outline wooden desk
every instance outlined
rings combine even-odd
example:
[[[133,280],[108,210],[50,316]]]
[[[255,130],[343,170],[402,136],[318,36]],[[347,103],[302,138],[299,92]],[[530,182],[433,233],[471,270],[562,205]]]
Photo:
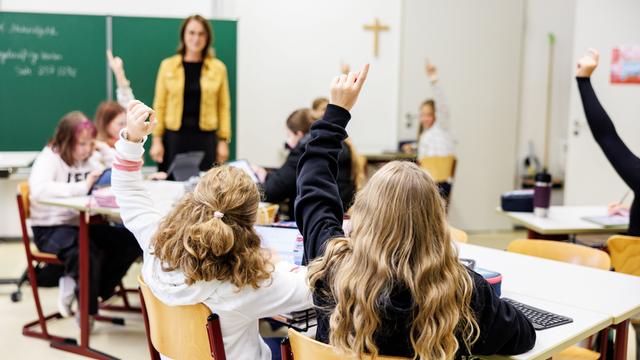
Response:
[[[503,276],[502,288],[506,293],[522,295],[528,297],[608,316],[611,324],[617,327],[615,359],[624,359],[626,355],[626,332],[629,318],[640,313],[640,278],[624,274],[528,256],[467,244],[458,244],[460,257],[474,259],[478,267],[500,272]],[[549,308],[542,307],[543,309],[569,316],[569,314]],[[538,331],[539,335],[549,330]]]
[[[506,212],[498,207],[497,212],[504,215],[515,223],[523,226],[529,230],[529,238],[542,238],[550,236],[585,234],[610,234],[622,232],[626,230],[627,226],[606,227],[581,219],[587,216],[602,216],[607,214],[607,208],[604,206],[551,206],[549,210],[549,216],[546,218],[537,217],[533,213],[517,212]]]

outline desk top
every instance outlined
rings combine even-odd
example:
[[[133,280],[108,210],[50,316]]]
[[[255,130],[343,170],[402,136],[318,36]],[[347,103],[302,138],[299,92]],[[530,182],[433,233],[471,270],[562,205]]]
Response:
[[[15,168],[28,167],[33,162],[40,152],[38,151],[2,151],[0,154],[0,169],[11,169]]]
[[[362,155],[366,157],[368,162],[381,162],[399,160],[416,160],[416,154],[409,154],[398,152],[388,152],[390,153],[383,152],[380,153],[366,153]]]
[[[181,199],[185,192],[184,186],[184,182],[168,181],[158,181],[144,180],[145,187],[149,192],[155,207],[159,210],[162,215],[168,214],[176,203]],[[87,195],[82,196],[63,198],[51,198],[38,201],[39,203],[47,205],[57,206],[74,209],[80,211],[88,211],[92,214],[104,215],[116,219],[120,217],[120,208],[101,207],[94,203],[91,204],[91,197]],[[271,205],[268,203],[260,203],[260,206],[265,207]]]
[[[640,277],[539,258],[467,244],[458,244],[460,257],[474,259],[478,267],[499,272],[503,275],[502,289],[508,292],[604,314],[611,316],[614,325],[640,313]]]
[[[607,214],[607,210],[606,206],[551,206],[549,210],[549,216],[545,218],[536,217],[533,213],[519,212],[506,212],[499,208],[496,210],[500,213],[505,215],[512,221],[538,233],[544,235],[567,234],[596,233],[614,233],[626,230],[627,226],[606,227],[581,219],[587,216],[603,216]]]
[[[551,358],[553,355],[573,345],[607,327],[611,324],[611,318],[605,314],[589,311],[564,304],[560,304],[520,294],[503,291],[502,296],[542,309],[573,318],[573,322],[568,324],[540,331],[536,331],[536,343],[533,349],[526,353],[513,356],[484,356],[481,358],[492,359],[513,359],[542,360]]]
[[[184,184],[181,182],[167,181],[145,181],[145,186],[149,192],[156,208],[163,214],[167,214],[178,200],[184,195]],[[100,207],[95,204],[90,204],[91,196],[79,196],[77,197],[44,199],[37,202],[44,204],[69,208],[81,211],[90,211],[91,214],[96,214],[105,215],[110,217],[119,218],[121,209],[117,208]]]

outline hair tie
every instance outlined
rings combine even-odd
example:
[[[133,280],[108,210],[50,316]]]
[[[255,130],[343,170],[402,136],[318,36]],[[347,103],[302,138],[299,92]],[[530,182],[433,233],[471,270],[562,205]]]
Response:
[[[217,211],[214,212],[214,217],[219,219],[223,218],[224,214],[224,213]]]

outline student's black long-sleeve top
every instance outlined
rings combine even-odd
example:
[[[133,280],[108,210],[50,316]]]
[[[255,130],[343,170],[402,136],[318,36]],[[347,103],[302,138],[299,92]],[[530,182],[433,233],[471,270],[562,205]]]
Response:
[[[586,118],[592,133],[596,141],[615,170],[634,193],[634,199],[631,206],[630,213],[630,222],[628,230],[629,235],[636,236],[640,236],[640,160],[624,143],[617,132],[610,118],[600,103],[594,91],[589,78],[582,78],[578,77],[577,81]]]
[[[300,158],[309,139],[309,133],[299,141],[294,149],[290,151],[283,165],[278,169],[268,173],[264,183],[262,186],[264,197],[264,201],[275,203],[279,203],[289,201],[289,210],[287,214],[290,219],[294,219],[294,203],[296,196],[296,169]],[[341,144],[341,150],[339,154],[338,161],[339,169],[337,178],[337,182],[343,207],[346,208],[351,204],[355,191],[354,181],[351,177],[351,154],[348,146],[343,141]]]
[[[304,238],[304,261],[309,261],[323,254],[326,242],[334,237],[343,236],[341,224],[343,212],[336,181],[338,165],[337,161],[342,142],[347,136],[345,129],[350,118],[349,112],[341,107],[329,105],[323,119],[312,125],[310,138],[298,165],[298,178],[297,182],[298,194],[295,207],[297,224]],[[475,355],[502,354],[506,355],[522,353],[532,348],[535,343],[536,335],[532,325],[521,312],[497,297],[487,282],[478,274],[469,270],[474,283],[471,306],[480,328],[480,337],[470,351]],[[413,353],[409,338],[414,308],[413,300],[409,291],[401,286],[396,286],[380,311],[382,324],[375,336],[375,341],[381,354],[412,357]],[[329,313],[319,310],[318,317],[317,340],[327,343],[329,338]],[[314,294],[314,301],[317,306],[331,308],[332,301],[318,295],[329,288],[325,286]],[[464,355],[463,350],[457,355]]]
[[[283,165],[278,169],[268,173],[263,186],[264,201],[275,203],[281,203],[286,201],[290,201],[287,215],[293,220],[293,202],[296,196],[296,170],[298,162],[304,151],[304,148],[309,138],[309,133],[299,141],[295,148],[291,149]]]

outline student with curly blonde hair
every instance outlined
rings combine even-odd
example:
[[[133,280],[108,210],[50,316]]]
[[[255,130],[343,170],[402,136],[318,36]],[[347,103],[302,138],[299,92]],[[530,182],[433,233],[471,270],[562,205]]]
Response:
[[[360,72],[336,77],[331,86],[331,102],[322,120],[312,124],[308,144],[298,166],[298,194],[296,204],[296,219],[305,241],[305,260],[313,261],[309,267],[310,282],[319,314],[316,338],[358,358],[364,354],[401,356],[424,359],[450,359],[467,355],[514,354],[525,352],[533,347],[536,337],[533,327],[523,314],[497,296],[481,276],[459,263],[456,250],[449,233],[443,204],[434,181],[414,163],[392,162],[379,169],[357,195],[351,210],[351,231],[346,237],[342,229],[343,212],[336,183],[337,161],[342,141],[348,136],[345,130],[350,118],[349,111],[355,103],[368,71],[368,65]]]
[[[154,294],[166,305],[183,305],[203,303],[220,316],[225,351],[228,359],[271,359],[271,351],[261,339],[258,330],[258,319],[307,308],[312,304],[304,269],[295,273],[294,266],[280,261],[274,265],[260,245],[260,239],[253,228],[257,215],[260,196],[257,186],[242,170],[226,166],[213,168],[204,175],[192,193],[185,195],[165,217],[158,212],[145,188],[141,173],[143,145],[155,122],[153,110],[138,101],[132,101],[128,107],[127,126],[121,133],[116,146],[117,156],[113,166],[112,187],[117,199],[125,226],[134,234],[143,250],[144,258],[142,276]],[[150,116],[151,121],[144,121]]]

